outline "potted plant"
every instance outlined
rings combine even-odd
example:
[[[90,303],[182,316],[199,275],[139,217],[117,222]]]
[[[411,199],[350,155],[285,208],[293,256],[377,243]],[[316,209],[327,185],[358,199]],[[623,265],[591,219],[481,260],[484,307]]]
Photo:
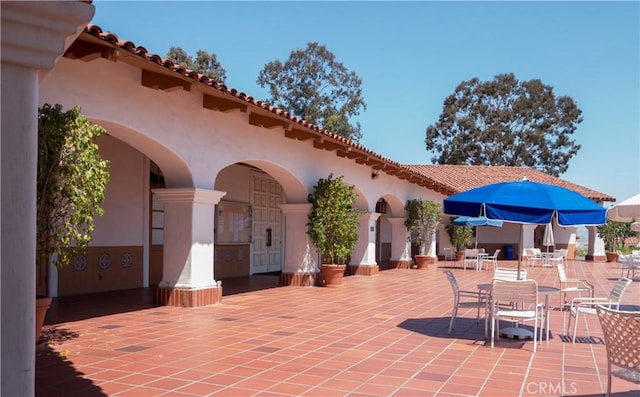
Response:
[[[630,223],[612,221],[608,220],[605,224],[597,226],[597,230],[599,237],[603,239],[605,244],[605,254],[607,258],[607,262],[618,262],[618,254],[617,249],[623,246],[625,236],[626,237],[633,236],[633,233],[630,228]]]
[[[312,210],[308,217],[307,232],[322,258],[322,266],[323,286],[340,286],[346,267],[345,260],[351,253],[358,239],[357,228],[359,227],[358,212],[354,206],[356,198],[354,187],[344,184],[342,175],[335,179],[331,173],[327,178],[320,178],[314,187],[313,192],[308,195],[308,200],[312,205]]]
[[[420,268],[428,264],[431,259],[427,254],[427,241],[431,242],[432,235],[436,231],[439,224],[441,208],[440,204],[433,201],[418,199],[407,200],[405,206],[406,218],[405,223],[411,242],[419,247],[419,254],[415,256],[415,261],[416,267]]]
[[[108,168],[109,162],[100,157],[95,139],[106,132],[102,127],[93,124],[80,114],[80,107],[75,107],[65,113],[60,105],[53,106],[46,104],[38,110],[38,134],[36,246],[36,267],[47,267],[51,258],[58,267],[66,265],[77,255],[84,252],[91,240],[91,234],[95,228],[93,221],[95,214],[102,215],[103,211],[101,207],[109,177]],[[45,295],[37,297],[36,328],[36,343],[38,342],[45,314],[52,299]]]
[[[456,247],[457,255],[457,261],[461,260],[464,255],[464,249],[471,244],[473,236],[473,228],[469,226],[455,226],[452,222],[445,227],[449,236],[451,243]]]

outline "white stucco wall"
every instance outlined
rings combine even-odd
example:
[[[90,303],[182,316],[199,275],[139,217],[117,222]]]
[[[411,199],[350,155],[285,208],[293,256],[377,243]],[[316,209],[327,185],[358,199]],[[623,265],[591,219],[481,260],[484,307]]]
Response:
[[[146,180],[150,176],[144,172],[144,164],[147,160],[144,155],[126,144],[109,136],[103,136],[98,139],[99,151],[102,157],[110,161],[109,173],[110,179],[103,204],[104,215],[95,217],[96,228],[93,234],[92,246],[143,246],[146,226],[144,222],[145,202],[148,196],[144,190]]]
[[[332,174],[357,188],[357,209],[373,214],[378,199],[384,198],[388,204],[386,216],[396,219],[401,227],[405,215],[404,205],[408,199],[419,198],[442,202],[444,195],[382,172],[374,180],[371,176],[373,168],[337,155],[335,151],[316,149],[312,140],[301,141],[285,137],[283,127],[265,128],[248,124],[252,107],[245,112],[238,110],[221,112],[203,108],[203,94],[196,84],[188,92],[180,88],[164,91],[141,86],[141,70],[122,62],[98,58],[88,62],[63,58],[41,84],[40,103],[61,103],[66,109],[79,104],[84,115],[104,126],[112,137],[102,146],[108,158],[114,160],[112,168],[113,183],[109,186],[105,205],[106,216],[99,220],[93,245],[144,245],[145,227],[145,162],[148,157],[162,169],[167,189],[196,189],[203,192],[217,191],[225,201],[250,202],[250,169],[237,165],[243,163],[258,168],[272,177],[282,186],[285,203],[292,205],[307,205],[307,196],[319,179]],[[193,278],[197,271],[190,271],[185,275],[187,252],[171,258],[166,237],[170,235],[178,239],[184,233],[171,234],[165,227],[165,266],[177,266],[164,272],[172,275],[172,285],[186,276],[194,286],[201,281]],[[360,233],[362,240],[352,254],[362,264],[369,265],[375,262],[373,257],[375,241],[370,235],[372,226],[367,223]],[[379,242],[393,242],[392,260],[405,259],[406,233],[386,224]],[[293,246],[285,241],[285,268],[296,268],[307,253],[288,251]],[[306,225],[299,225],[300,230],[287,230],[287,236],[305,233]],[[174,247],[193,247],[188,241],[174,241]],[[208,264],[190,261],[188,265],[204,266]],[[196,222],[200,221],[186,217],[181,222]],[[287,227],[300,223],[287,220]],[[402,235],[401,241],[394,234]]]
[[[301,141],[285,138],[282,127],[267,129],[248,124],[248,112],[234,111],[224,113],[202,108],[202,94],[194,89],[190,92],[180,90],[167,92],[141,86],[140,70],[121,62],[113,62],[101,58],[88,62],[64,58],[41,84],[41,102],[60,103],[66,107],[81,105],[83,114],[95,120],[110,120],[122,125],[121,129],[111,129],[111,134],[135,147],[148,156],[170,175],[170,171],[163,167],[161,158],[156,158],[156,147],[143,142],[158,143],[186,164],[192,174],[194,187],[212,189],[215,177],[220,170],[230,165],[240,162],[256,165],[275,178],[284,188],[287,202],[306,203],[306,196],[317,180],[330,174],[344,175],[345,182],[356,185],[371,212],[378,198],[391,194],[403,203],[410,198],[420,197],[442,201],[442,195],[381,172],[376,180],[371,179],[372,168],[338,156],[333,152],[313,148],[311,141]],[[396,206],[394,214],[400,211]]]
[[[222,170],[218,175],[215,182],[215,190],[225,191],[226,193],[222,200],[227,201],[250,202],[250,181],[251,170],[250,168],[237,165],[232,165]]]

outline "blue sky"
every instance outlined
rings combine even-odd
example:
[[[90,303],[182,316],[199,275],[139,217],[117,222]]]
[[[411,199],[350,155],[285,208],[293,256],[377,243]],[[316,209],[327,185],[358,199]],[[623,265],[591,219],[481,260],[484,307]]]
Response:
[[[97,11],[91,23],[164,57],[171,46],[180,46],[193,56],[199,48],[215,53],[227,73],[226,85],[259,99],[267,99],[268,92],[256,84],[257,75],[267,62],[287,59],[292,50],[305,47],[308,42],[315,41],[326,46],[347,68],[360,75],[367,110],[356,119],[363,125],[361,145],[403,164],[429,164],[432,154],[426,151],[424,143],[426,127],[438,121],[444,100],[458,84],[474,77],[490,81],[499,73],[514,73],[519,80],[538,79],[554,88],[554,94],[571,96],[583,112],[583,120],[573,138],[583,146],[562,178],[613,196],[621,201],[640,192],[640,1],[605,2],[405,2],[359,1],[355,2],[245,1],[227,2],[93,1]]]

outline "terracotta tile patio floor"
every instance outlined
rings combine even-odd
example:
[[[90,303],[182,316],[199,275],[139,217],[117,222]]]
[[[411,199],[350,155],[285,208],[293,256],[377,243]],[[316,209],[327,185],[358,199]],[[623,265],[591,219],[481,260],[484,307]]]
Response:
[[[602,395],[606,390],[607,364],[600,326],[594,315],[580,319],[576,344],[572,344],[563,330],[564,312],[559,309],[559,295],[552,296],[550,341],[540,344],[534,355],[532,342],[502,338],[493,350],[484,339],[484,321],[476,322],[475,311],[461,312],[454,331],[447,335],[452,303],[451,287],[443,273],[445,262],[422,269],[398,269],[381,271],[377,276],[347,276],[341,288],[300,287],[277,287],[277,277],[263,276],[224,281],[225,295],[221,304],[202,308],[157,307],[152,304],[151,289],[59,298],[49,311],[44,331],[49,345],[36,359],[36,396],[49,396],[447,396]],[[594,283],[597,295],[607,295],[620,272],[616,264],[574,261],[568,264],[569,277],[586,278]],[[477,283],[490,282],[492,271],[453,269],[462,289],[477,290]],[[528,268],[529,276],[543,285],[559,286],[555,268]],[[635,281],[623,298],[623,308],[640,310],[640,282]],[[613,390],[617,395],[640,396],[639,386],[614,378]],[[500,266],[515,267],[515,262],[501,262]]]

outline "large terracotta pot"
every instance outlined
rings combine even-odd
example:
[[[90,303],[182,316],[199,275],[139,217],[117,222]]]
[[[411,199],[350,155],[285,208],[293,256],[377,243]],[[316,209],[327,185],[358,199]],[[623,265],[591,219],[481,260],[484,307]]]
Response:
[[[427,268],[430,262],[433,260],[432,257],[425,255],[415,255],[414,257],[415,267],[419,269],[423,268]]]
[[[35,328],[35,342],[37,345],[40,339],[41,333],[47,311],[50,306],[52,301],[52,297],[36,297],[36,305]]]
[[[332,264],[322,264],[323,285],[326,287],[340,287],[345,273],[346,265],[344,264],[340,265]]]
[[[606,258],[607,258],[607,262],[617,263],[618,262],[619,256],[617,252],[605,252]]]

